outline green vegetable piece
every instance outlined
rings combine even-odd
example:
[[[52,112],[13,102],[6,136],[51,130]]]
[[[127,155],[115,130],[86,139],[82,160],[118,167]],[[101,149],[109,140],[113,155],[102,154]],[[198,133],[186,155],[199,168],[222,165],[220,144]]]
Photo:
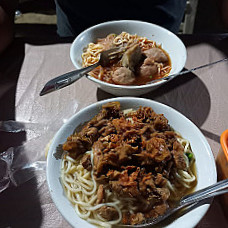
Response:
[[[188,152],[189,153],[186,153],[187,156],[190,161],[193,157],[193,154]]]

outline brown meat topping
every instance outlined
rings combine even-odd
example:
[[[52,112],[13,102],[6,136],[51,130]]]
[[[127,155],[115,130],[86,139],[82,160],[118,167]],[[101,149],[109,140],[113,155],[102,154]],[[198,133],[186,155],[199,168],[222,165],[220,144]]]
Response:
[[[164,213],[168,207],[168,201],[170,196],[170,192],[166,184],[172,175],[172,170],[181,169],[186,169],[186,165],[184,151],[182,146],[177,140],[177,135],[171,128],[167,120],[164,115],[155,113],[151,107],[142,107],[126,116],[120,111],[120,105],[117,101],[103,105],[101,112],[85,125],[81,131],[70,136],[62,147],[68,151],[70,156],[74,157],[88,150],[93,150],[93,169],[95,178],[99,185],[97,196],[97,204],[104,202],[105,197],[104,186],[108,186],[109,190],[115,194],[120,198],[132,198],[136,199],[133,206],[140,208],[132,214],[123,213],[123,224],[136,224],[140,223],[149,216],[155,217]],[[103,218],[109,221],[117,217],[118,213],[114,207],[104,206],[97,210]],[[83,166],[87,169],[91,169],[91,163],[89,155],[84,155],[81,161]]]
[[[134,214],[133,213],[130,217],[130,224],[134,225],[137,224],[142,223],[145,218],[143,214],[144,213],[139,213],[141,212]]]
[[[159,116],[158,114],[154,121],[154,128],[158,131],[165,131],[170,129],[170,126],[168,125],[168,121],[164,116],[163,114],[159,114]]]
[[[90,154],[85,154],[81,159],[82,166],[89,171],[93,170],[92,169],[91,157]]]
[[[176,140],[173,144],[173,150],[172,152],[174,159],[175,164],[178,169],[180,169],[185,170],[187,166],[184,156],[185,156],[184,153],[184,149],[182,145],[177,141]]]
[[[101,112],[86,124],[83,129],[79,132],[74,133],[74,134],[67,138],[67,140],[63,145],[63,150],[68,151],[71,155],[72,157],[76,157],[80,154],[84,153],[88,150],[90,150],[93,144],[97,139],[99,136],[98,131],[107,124],[107,120],[111,118],[115,118],[119,117],[120,107],[120,103],[118,102],[110,102],[110,103],[103,105]]]
[[[156,163],[163,163],[160,165],[164,164],[164,162],[168,161],[171,159],[172,159],[171,153],[167,145],[165,140],[163,138],[153,137],[151,139],[141,143],[143,144],[142,150],[143,149],[141,153],[136,155],[140,161],[142,165],[155,165]],[[159,168],[160,164],[158,164],[157,167],[158,168]]]
[[[168,204],[167,205],[164,201],[163,203],[156,205],[152,208],[149,212],[145,213],[145,217],[148,218],[155,218],[159,216],[164,214],[168,208],[169,207]]]
[[[117,210],[113,207],[109,206],[103,206],[98,209],[97,210],[99,215],[108,221],[110,221],[114,220],[118,218],[118,214]]]
[[[123,161],[131,160],[131,155],[136,152],[137,147],[136,149],[128,144],[127,145],[126,143],[118,147],[116,147],[116,152],[119,156],[119,158],[118,158],[120,163],[125,162]]]

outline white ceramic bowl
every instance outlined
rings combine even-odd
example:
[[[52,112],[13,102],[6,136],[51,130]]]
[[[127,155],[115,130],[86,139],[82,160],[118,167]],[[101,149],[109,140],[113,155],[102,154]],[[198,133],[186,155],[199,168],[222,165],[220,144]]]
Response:
[[[84,47],[85,49],[90,42],[96,42],[98,38],[103,38],[112,33],[119,34],[124,31],[132,34],[136,34],[147,38],[153,40],[157,43],[162,45],[162,47],[169,55],[171,59],[172,67],[170,74],[178,73],[182,70],[185,65],[186,59],[186,49],[184,45],[180,39],[174,34],[166,29],[154,24],[140,21],[128,20],[121,20],[119,21],[112,21],[99,24],[95,26],[89,28],[77,36],[72,45],[70,51],[70,56],[71,60],[76,68],[78,69],[82,67],[82,59],[81,57]],[[101,89],[109,93],[119,96],[138,96],[149,92],[155,89],[159,86],[167,82],[164,80],[156,83],[138,86],[130,86],[116,85],[104,82],[88,75],[87,78],[91,80],[97,84]]]
[[[79,218],[74,210],[74,208],[65,196],[63,188],[60,182],[60,166],[61,160],[56,159],[55,156],[56,147],[60,144],[64,143],[69,135],[71,135],[76,127],[84,123],[89,120],[98,113],[101,108],[102,104],[112,101],[120,101],[122,109],[129,108],[137,108],[140,106],[148,106],[153,108],[155,112],[164,114],[169,121],[170,125],[176,130],[185,138],[189,140],[196,159],[196,170],[198,181],[196,188],[198,190],[215,183],[217,179],[216,167],[213,155],[209,145],[207,141],[199,129],[187,118],[172,108],[163,104],[143,98],[121,97],[123,98],[118,97],[112,99],[100,101],[91,105],[80,111],[70,118],[60,129],[55,136],[48,152],[47,165],[47,181],[52,199],[60,212],[73,227],[82,228],[92,228],[94,226]],[[201,219],[209,208],[209,204],[205,204],[189,212],[175,220],[176,221],[166,226],[169,228],[180,228],[184,227],[187,228],[194,227]]]

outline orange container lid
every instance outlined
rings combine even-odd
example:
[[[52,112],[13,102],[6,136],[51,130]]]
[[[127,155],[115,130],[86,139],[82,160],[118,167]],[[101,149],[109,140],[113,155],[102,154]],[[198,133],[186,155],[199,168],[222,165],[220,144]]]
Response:
[[[227,160],[228,162],[228,129],[226,130],[222,133],[222,134],[220,138],[220,143],[221,145]]]

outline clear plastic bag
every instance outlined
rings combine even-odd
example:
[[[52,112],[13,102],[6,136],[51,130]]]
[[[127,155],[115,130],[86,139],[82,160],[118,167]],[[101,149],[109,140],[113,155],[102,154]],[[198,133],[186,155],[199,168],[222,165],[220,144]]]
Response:
[[[0,192],[12,185],[17,186],[29,180],[34,177],[38,173],[45,176],[46,163],[45,154],[45,147],[52,138],[54,136],[54,132],[50,130],[47,126],[35,123],[22,123],[14,121],[5,121],[0,123],[0,132],[6,132],[11,134],[16,134],[23,131],[26,135],[26,140],[20,145],[15,147],[11,147],[2,153],[0,153]]]
[[[55,134],[58,130],[76,111],[78,105],[67,104],[70,106],[62,110],[65,110],[53,116],[52,120],[47,121],[42,121],[42,123],[36,123],[28,122],[26,123],[14,121],[0,121],[0,136],[1,138],[1,133],[5,134],[9,134],[7,141],[14,145],[14,136],[18,134],[24,134],[25,136],[20,145],[10,147],[0,154],[0,193],[6,189],[11,186],[18,186],[38,175],[42,182],[46,180],[46,158],[45,154],[47,153],[49,145]]]

